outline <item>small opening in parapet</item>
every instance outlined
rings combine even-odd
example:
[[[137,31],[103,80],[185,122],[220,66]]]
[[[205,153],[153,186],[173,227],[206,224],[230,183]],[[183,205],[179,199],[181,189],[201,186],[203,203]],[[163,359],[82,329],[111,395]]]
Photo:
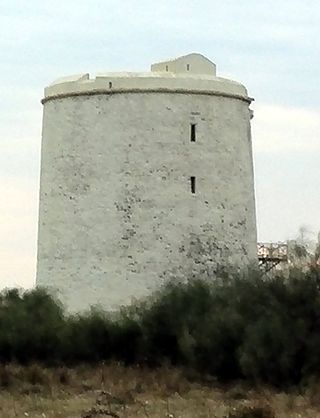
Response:
[[[190,64],[187,64],[187,71],[190,71]]]
[[[112,82],[109,82],[109,88],[111,89],[113,86]]]
[[[168,65],[166,65],[166,72],[168,72]]]
[[[192,142],[196,142],[196,124],[192,123],[191,125],[190,136],[190,141]]]
[[[194,194],[195,194],[196,188],[196,178],[195,176],[191,176],[190,179],[191,189],[191,193]]]

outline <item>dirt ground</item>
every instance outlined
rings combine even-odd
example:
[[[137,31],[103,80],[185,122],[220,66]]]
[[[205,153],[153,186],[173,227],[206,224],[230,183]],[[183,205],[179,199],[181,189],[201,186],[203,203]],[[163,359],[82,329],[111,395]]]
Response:
[[[301,393],[294,389],[289,393],[280,392],[267,388],[253,389],[240,382],[236,383],[231,386],[223,386],[214,381],[199,383],[186,378],[182,371],[165,367],[154,371],[141,368],[127,368],[117,364],[95,367],[83,366],[71,369],[66,368],[46,369],[33,365],[28,367],[12,366],[0,366],[0,418],[28,417],[37,418],[100,418],[104,417],[125,418],[141,417],[148,418],[192,418],[196,417],[203,418],[213,417],[220,418],[296,418],[305,417],[320,418],[320,384],[313,383],[312,388],[306,389]]]

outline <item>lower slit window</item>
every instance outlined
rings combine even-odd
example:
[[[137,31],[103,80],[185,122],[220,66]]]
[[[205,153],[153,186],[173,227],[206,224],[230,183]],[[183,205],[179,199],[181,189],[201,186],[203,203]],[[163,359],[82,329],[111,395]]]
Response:
[[[196,178],[195,176],[191,176],[190,178],[191,192],[193,194],[195,194],[196,190]]]

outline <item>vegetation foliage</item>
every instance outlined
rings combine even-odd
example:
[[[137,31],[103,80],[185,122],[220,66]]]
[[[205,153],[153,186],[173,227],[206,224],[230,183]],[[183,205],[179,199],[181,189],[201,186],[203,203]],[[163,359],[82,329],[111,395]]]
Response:
[[[4,291],[0,296],[0,363],[18,362],[22,364],[37,362],[55,366],[72,365],[84,362],[93,363],[114,359],[127,364],[143,364],[152,367],[167,363],[184,367],[190,372],[204,376],[213,376],[222,381],[244,379],[257,383],[266,383],[278,386],[285,386],[302,383],[320,374],[320,269],[313,268],[306,272],[295,268],[286,276],[279,274],[272,278],[262,277],[260,272],[252,271],[245,274],[223,274],[211,281],[191,280],[185,283],[171,282],[147,301],[123,309],[116,313],[107,313],[94,309],[86,314],[69,316],[65,314],[60,304],[41,289],[21,293],[17,290]]]

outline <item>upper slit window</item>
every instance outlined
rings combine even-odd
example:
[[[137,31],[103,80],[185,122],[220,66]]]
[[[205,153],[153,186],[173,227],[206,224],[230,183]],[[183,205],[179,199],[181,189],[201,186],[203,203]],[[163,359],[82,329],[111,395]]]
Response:
[[[190,64],[187,64],[187,71],[190,71]]]
[[[190,141],[192,142],[196,142],[196,124],[191,124],[190,131]]]
[[[195,176],[191,176],[190,178],[191,192],[193,194],[195,194],[196,190],[196,178]]]
[[[168,65],[166,65],[166,72],[168,72]]]

